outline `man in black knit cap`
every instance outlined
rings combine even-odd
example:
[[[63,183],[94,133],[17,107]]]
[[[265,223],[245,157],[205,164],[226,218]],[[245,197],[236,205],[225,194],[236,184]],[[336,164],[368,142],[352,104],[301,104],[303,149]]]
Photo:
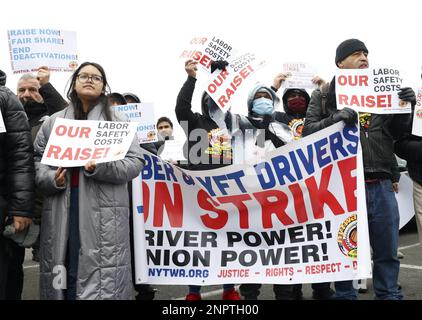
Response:
[[[359,117],[361,126],[360,135],[360,140],[362,147],[370,243],[373,250],[373,283],[376,299],[395,300],[402,299],[402,295],[397,285],[400,265],[397,254],[399,231],[399,214],[391,180],[391,160],[393,156],[393,142],[402,136],[410,119],[409,114],[391,114],[385,115],[362,113]],[[304,136],[321,130],[337,122],[344,121],[346,125],[354,125],[358,119],[358,113],[348,107],[337,111],[335,88],[335,79],[325,87],[314,91],[307,111],[304,129]],[[337,49],[335,62],[338,68],[345,69],[361,69],[369,67],[368,50],[364,43],[357,39],[348,39],[340,44]],[[357,295],[351,281],[335,282],[336,298],[341,299],[356,299]],[[417,101],[412,88],[401,88],[398,95],[401,100],[410,102],[413,106]],[[324,98],[322,91],[327,92]]]

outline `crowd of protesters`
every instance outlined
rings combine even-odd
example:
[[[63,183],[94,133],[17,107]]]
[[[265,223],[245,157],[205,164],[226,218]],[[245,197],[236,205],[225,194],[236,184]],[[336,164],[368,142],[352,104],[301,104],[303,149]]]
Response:
[[[144,164],[142,148],[159,156],[166,142],[173,139],[173,124],[169,117],[161,117],[157,122],[158,142],[140,145],[135,137],[124,159],[105,163],[87,162],[84,167],[69,168],[48,166],[40,163],[56,118],[80,120],[127,121],[111,106],[142,102],[136,94],[111,92],[105,70],[95,62],[84,62],[73,72],[65,101],[50,82],[50,73],[47,67],[40,67],[37,75],[25,74],[18,80],[16,95],[6,87],[6,75],[0,71],[0,109],[6,131],[0,133],[0,299],[21,299],[23,287],[23,264],[26,248],[33,247],[33,260],[40,263],[39,281],[40,299],[130,299],[149,300],[154,299],[156,289],[147,284],[136,284],[134,274],[133,216],[131,200],[131,180],[138,176]],[[414,91],[408,87],[400,89],[399,98],[412,104],[412,113],[384,115],[359,113],[349,108],[337,110],[335,78],[328,83],[319,77],[312,79],[317,87],[310,96],[304,88],[285,89],[279,99],[278,92],[286,78],[286,74],[277,74],[272,85],[257,83],[250,91],[245,104],[246,116],[227,111],[223,112],[205,91],[201,98],[201,113],[192,112],[192,100],[197,79],[197,62],[189,60],[185,62],[186,79],[176,99],[175,115],[187,138],[185,153],[187,163],[172,162],[188,170],[209,170],[239,163],[257,155],[248,151],[257,149],[264,154],[341,121],[348,125],[361,124],[360,137],[362,148],[370,243],[373,253],[373,282],[375,298],[387,300],[398,300],[403,298],[398,282],[400,263],[398,259],[399,213],[394,191],[395,177],[392,162],[395,153],[407,161],[409,174],[414,184],[414,203],[419,236],[422,243],[422,138],[412,134],[412,123],[416,99]],[[360,69],[369,67],[368,49],[362,40],[348,39],[338,45],[335,55],[335,65],[341,69]],[[312,283],[313,299],[358,299],[358,293],[351,281]],[[223,284],[222,300],[258,299],[261,285],[254,283],[241,285],[238,293],[233,284]],[[274,284],[275,299],[294,300],[302,298],[302,284],[288,285]],[[190,285],[186,296],[186,300],[201,300],[201,287]],[[66,287],[56,285],[57,265],[66,269]],[[197,149],[198,137],[192,140],[192,132],[201,129],[209,142]],[[254,139],[236,143],[236,134],[244,134],[247,130],[252,131]],[[214,61],[211,65],[211,73],[227,68],[227,61]],[[219,143],[210,143],[215,138]]]

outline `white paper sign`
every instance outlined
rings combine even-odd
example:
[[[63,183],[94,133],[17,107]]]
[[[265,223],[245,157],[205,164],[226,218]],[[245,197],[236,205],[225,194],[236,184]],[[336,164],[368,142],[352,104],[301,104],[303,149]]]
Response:
[[[2,114],[1,109],[0,110],[0,133],[2,133],[6,132],[6,130]]]
[[[78,64],[78,60],[76,42],[76,32],[53,29],[34,28],[32,29],[22,29],[8,30],[8,36],[11,61],[13,73],[26,73],[38,70],[39,67],[46,66],[52,71],[74,71]]]
[[[179,57],[185,60],[192,59],[198,62],[199,69],[205,71],[210,72],[211,62],[213,61],[224,60],[229,62],[232,61],[236,54],[237,50],[233,48],[233,46],[230,41],[221,38],[217,36],[206,36],[202,37],[196,37],[192,39],[186,49],[182,51]]]
[[[186,160],[186,159],[183,154],[183,145],[180,141],[176,140],[166,140],[162,147],[163,151],[159,154],[160,158],[167,161],[171,161]]]
[[[393,68],[370,68],[366,69],[338,69],[335,79],[336,91],[337,108],[342,109],[348,107],[358,112],[364,112],[382,114],[407,113],[411,113],[411,105],[407,102],[399,100],[398,95],[399,90],[403,81],[398,70]]]
[[[413,182],[407,173],[401,173],[399,184],[399,192],[395,194],[398,205],[400,217],[400,221],[399,226],[400,230],[404,226],[411,220],[415,213],[414,207],[413,196]]]
[[[316,75],[316,70],[310,66],[306,63],[300,62],[296,62],[292,63],[283,63],[283,73],[287,75],[287,79],[283,82],[282,86],[285,88],[291,88],[312,89],[316,89],[317,85],[312,82],[312,80]]]
[[[153,103],[140,103],[136,104],[129,104],[112,107],[116,110],[126,115],[129,121],[138,123],[137,132],[137,136],[140,144],[150,143],[158,141],[156,126],[156,122]]]
[[[96,121],[88,120],[72,120],[60,118],[56,118],[46,147],[43,156],[41,163],[48,165],[60,167],[75,167],[84,166],[89,160],[94,160],[98,163],[110,162],[123,159],[125,156],[133,140],[136,130],[137,124],[129,122]]]
[[[417,95],[417,101],[414,112],[413,120],[412,133],[413,135],[422,136],[422,88],[419,88]]]
[[[239,89],[248,86],[247,80],[251,79],[254,73],[265,64],[265,61],[256,58],[255,54],[247,53],[238,57],[227,66],[226,69],[214,73],[207,86],[206,91],[215,102],[219,108],[225,112],[232,103],[232,101]]]

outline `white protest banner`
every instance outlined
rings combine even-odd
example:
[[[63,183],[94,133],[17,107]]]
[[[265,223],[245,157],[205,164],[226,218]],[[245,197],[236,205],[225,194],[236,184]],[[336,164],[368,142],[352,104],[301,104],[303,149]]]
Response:
[[[26,73],[38,70],[39,67],[46,66],[52,71],[74,71],[78,64],[77,48],[76,43],[76,32],[53,29],[33,28],[31,29],[22,29],[8,30],[8,36],[11,61],[13,73]]]
[[[225,39],[215,36],[206,36],[202,37],[196,37],[192,39],[186,49],[182,51],[179,57],[185,60],[192,59],[198,62],[198,66],[200,67],[200,70],[204,70],[210,73],[211,62],[213,61],[224,60],[229,62],[233,60],[237,51],[233,47],[231,43]]]
[[[412,128],[412,134],[418,136],[422,136],[422,87],[418,89],[417,97],[417,101],[414,112]]]
[[[60,118],[56,118],[46,147],[43,156],[41,163],[52,166],[63,167],[76,167],[83,166],[89,161],[94,159],[97,163],[101,163],[119,160],[124,158],[133,140],[136,130],[137,124],[129,122],[96,121],[88,120],[72,120]]]
[[[362,162],[358,128],[337,124],[273,151],[253,165],[240,164],[207,171],[189,171],[178,168],[145,151],[144,155],[145,165],[139,177],[133,181],[134,224],[136,272],[136,280],[156,284],[189,284],[204,285],[228,283],[278,283],[283,284],[325,282],[367,278],[371,276],[371,267]]]
[[[183,145],[180,141],[176,140],[166,140],[162,147],[163,149],[161,153],[159,153],[160,158],[167,161],[171,161],[186,160],[186,159],[183,153]]]
[[[135,104],[129,104],[112,107],[116,110],[121,113],[125,114],[129,121],[138,123],[137,132],[137,136],[140,144],[150,143],[158,141],[156,126],[156,122],[153,103],[139,103]]]
[[[338,69],[335,79],[337,107],[339,109],[347,107],[351,108],[358,112],[365,112],[381,114],[406,113],[411,113],[411,105],[407,102],[399,100],[398,93],[403,80],[400,76],[399,70],[392,68],[369,68],[365,69]]]
[[[0,133],[2,133],[6,132],[6,130],[2,114],[1,109],[0,110]]]
[[[265,61],[256,59],[255,54],[247,53],[238,57],[227,66],[225,70],[221,70],[221,72],[215,72],[207,85],[206,91],[215,102],[219,108],[225,112],[231,104],[231,101],[240,87],[244,88],[247,81],[255,72],[264,65]]]
[[[400,229],[406,225],[412,218],[415,214],[413,198],[413,182],[407,173],[401,173],[399,184],[399,191],[395,195],[398,205],[400,216],[400,220],[399,227]]]
[[[283,73],[287,75],[287,79],[281,84],[285,88],[291,88],[312,89],[316,89],[317,85],[312,82],[312,79],[317,75],[316,70],[306,63],[300,62],[295,62],[291,63],[283,63]]]

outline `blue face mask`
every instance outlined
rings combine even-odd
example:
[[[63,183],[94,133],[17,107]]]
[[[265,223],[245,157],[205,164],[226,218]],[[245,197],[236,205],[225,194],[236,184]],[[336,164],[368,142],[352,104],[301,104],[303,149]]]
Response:
[[[261,97],[262,98],[255,99],[253,102],[252,111],[257,114],[260,115],[269,115],[273,114],[274,110],[273,102],[272,100],[267,98]]]

